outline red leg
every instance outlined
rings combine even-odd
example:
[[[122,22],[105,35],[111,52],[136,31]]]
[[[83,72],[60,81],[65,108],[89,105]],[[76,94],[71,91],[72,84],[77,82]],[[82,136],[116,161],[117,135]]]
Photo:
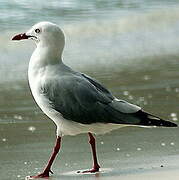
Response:
[[[82,173],[92,173],[99,172],[100,165],[98,163],[96,152],[96,145],[94,136],[92,135],[93,134],[89,132],[88,134],[89,136],[89,144],[90,142],[93,158],[93,168],[90,170],[83,171]]]
[[[45,168],[44,171],[40,174],[36,176],[31,176],[31,178],[47,178],[48,180],[49,174],[50,173],[54,174],[53,173],[51,170],[51,167],[56,157],[56,156],[58,153],[60,149],[61,145],[61,137],[57,137],[56,141],[56,145],[55,146],[52,154],[48,162],[48,163]]]

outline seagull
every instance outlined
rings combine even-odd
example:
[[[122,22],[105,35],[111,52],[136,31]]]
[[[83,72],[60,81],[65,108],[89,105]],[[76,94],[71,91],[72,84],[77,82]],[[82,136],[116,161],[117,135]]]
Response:
[[[96,148],[96,143],[94,134],[103,134],[122,127],[129,126],[133,126],[150,127],[154,126],[177,127],[177,124],[169,121],[166,121],[145,111],[140,107],[117,98],[113,96],[109,90],[104,87],[101,83],[85,74],[76,71],[65,65],[61,58],[65,43],[65,38],[63,32],[58,25],[50,22],[39,22],[33,26],[25,33],[18,34],[11,39],[14,40],[19,40],[28,39],[32,40],[36,43],[36,47],[30,59],[28,70],[28,79],[31,92],[36,102],[42,111],[55,123],[57,128],[56,131],[57,136],[55,145],[49,160],[42,173],[35,176],[31,176],[31,178],[48,178],[51,172],[53,174],[51,167],[61,147],[61,143],[63,135],[76,135],[82,133],[87,133],[89,137],[89,143],[91,147],[93,161],[93,165],[92,169],[84,171],[78,171],[81,173],[94,173],[99,172],[100,168],[97,157]]]

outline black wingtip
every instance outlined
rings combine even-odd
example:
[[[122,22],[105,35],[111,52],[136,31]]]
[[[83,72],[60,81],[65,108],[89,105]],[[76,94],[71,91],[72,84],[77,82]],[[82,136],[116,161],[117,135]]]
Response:
[[[163,120],[159,120],[159,125],[157,126],[170,127],[177,127],[179,126],[175,123],[168,121]]]
[[[155,116],[143,111],[139,111],[136,113],[141,119],[141,120],[139,124],[145,126],[157,126],[162,127],[160,126],[165,127],[178,127],[178,125],[177,124],[166,120],[160,119],[160,118]]]
[[[166,121],[167,123],[167,127],[178,127],[178,125],[177,124],[172,122]]]
[[[179,126],[175,123],[169,121],[163,120],[159,119],[161,120],[151,119],[146,119],[148,120],[142,121],[141,120],[140,125],[146,126],[150,126],[165,127],[177,127]]]

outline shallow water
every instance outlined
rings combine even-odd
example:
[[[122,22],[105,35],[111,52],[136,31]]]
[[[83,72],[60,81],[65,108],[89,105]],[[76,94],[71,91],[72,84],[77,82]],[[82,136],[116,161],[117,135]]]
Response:
[[[179,15],[179,1],[121,1],[91,1],[84,4],[79,0],[62,1],[58,2],[54,0],[47,3],[34,1],[30,3],[23,1],[6,1],[0,0],[0,25],[3,36],[0,36],[0,104],[0,170],[1,174],[0,179],[5,180],[23,179],[29,175],[34,175],[42,169],[50,154],[55,138],[55,126],[38,108],[32,98],[27,84],[27,73],[28,61],[35,45],[31,42],[10,42],[11,38],[14,34],[25,31],[37,21],[48,20],[58,23],[63,29],[66,35],[66,45],[63,57],[65,63],[99,80],[117,97],[139,105],[146,110],[171,121],[178,123],[179,78],[179,27],[178,19]],[[130,175],[161,170],[161,165],[168,170],[179,166],[174,159],[178,154],[179,144],[178,140],[179,132],[177,128],[124,128],[102,136],[97,136],[97,144],[100,163],[105,172],[95,175],[75,175],[74,170],[90,168],[91,162],[90,150],[86,135],[80,135],[73,137],[64,137],[62,150],[53,167],[54,175],[52,179],[106,179],[117,178],[124,179]],[[46,13],[38,12],[43,9]]]

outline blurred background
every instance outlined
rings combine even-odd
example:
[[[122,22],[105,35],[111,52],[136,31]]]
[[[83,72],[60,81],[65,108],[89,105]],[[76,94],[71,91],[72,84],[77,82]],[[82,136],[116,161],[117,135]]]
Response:
[[[38,108],[32,98],[28,86],[27,76],[28,62],[35,46],[31,41],[12,42],[11,38],[18,33],[25,32],[34,24],[40,21],[50,21],[59,25],[63,30],[66,36],[66,44],[63,56],[64,62],[73,68],[94,77],[101,82],[117,97],[141,106],[147,111],[177,123],[178,121],[179,77],[179,2],[175,0],[110,0],[93,0],[89,1],[75,0],[54,0],[48,1],[38,0],[0,0],[0,93],[0,170],[2,179],[23,179],[27,175],[33,175],[41,170],[48,157],[55,138],[55,126]],[[156,128],[152,129],[132,128],[124,128],[103,136],[98,136],[98,152],[104,168],[111,168],[109,172],[102,175],[106,177],[111,175],[128,174],[141,168],[148,169],[163,166],[176,166],[170,160],[178,154],[179,142],[177,141],[179,134],[178,129]],[[79,135],[75,137],[65,137],[60,159],[55,162],[54,170],[57,174],[53,179],[70,170],[88,168],[90,164],[90,150],[87,143],[87,136]],[[75,178],[93,179],[98,177],[80,177]],[[70,179],[69,173],[62,177]],[[136,162],[142,165],[136,166]]]

